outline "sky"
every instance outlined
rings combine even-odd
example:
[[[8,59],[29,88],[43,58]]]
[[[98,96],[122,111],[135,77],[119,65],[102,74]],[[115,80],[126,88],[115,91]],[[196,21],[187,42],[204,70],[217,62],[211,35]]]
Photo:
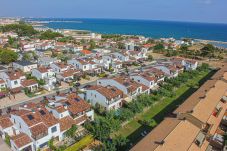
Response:
[[[0,0],[0,17],[42,17],[65,18],[106,18],[129,19],[135,19],[158,20],[185,21],[201,22],[216,23],[227,23],[227,0]]]

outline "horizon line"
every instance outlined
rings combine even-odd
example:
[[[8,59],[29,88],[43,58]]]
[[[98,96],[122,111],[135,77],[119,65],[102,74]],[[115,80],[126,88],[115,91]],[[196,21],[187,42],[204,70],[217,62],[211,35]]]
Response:
[[[0,16],[0,18],[25,18],[42,19],[96,19],[113,20],[129,20],[146,21],[155,21],[168,22],[172,22],[187,23],[191,23],[208,24],[218,24],[227,25],[227,23],[223,22],[203,22],[195,21],[191,21],[187,20],[189,21],[174,20],[170,20],[166,19],[168,20],[151,19],[141,18],[142,19],[134,18],[136,19],[130,18],[113,18],[97,17],[92,18],[90,17],[34,17],[12,16]]]

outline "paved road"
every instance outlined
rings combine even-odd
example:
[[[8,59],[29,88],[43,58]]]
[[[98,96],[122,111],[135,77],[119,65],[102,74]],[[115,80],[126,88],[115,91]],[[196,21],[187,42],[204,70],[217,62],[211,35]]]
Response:
[[[0,136],[0,150],[3,151],[11,151],[11,150]]]
[[[44,97],[51,97],[57,94],[57,92],[64,93],[68,93],[72,91],[76,91],[76,88],[72,87],[67,87],[69,88],[64,88],[51,92],[47,94],[40,95],[32,98],[29,98],[29,99],[16,102],[14,104],[10,104],[8,105],[3,108],[1,108],[3,114],[5,114],[7,110],[7,108],[11,107],[9,108],[13,109],[18,109],[19,107],[20,106],[26,103],[32,102],[34,103],[38,103],[44,99]],[[87,82],[87,83],[80,86],[79,88],[82,88],[88,85],[92,85],[96,84],[96,81],[90,81],[92,82]]]
[[[18,109],[19,107],[20,106],[26,103],[32,102],[37,103],[38,103],[44,99],[44,97],[51,97],[55,95],[56,95],[57,92],[63,93],[67,93],[72,91],[76,91],[76,89],[72,87],[67,87],[69,88],[64,88],[48,93],[50,94],[45,94],[41,95],[31,98],[30,98],[26,100],[19,101],[12,104],[10,104],[1,108],[2,112],[2,114],[6,114],[6,112],[10,106],[11,109]],[[150,67],[157,61],[154,61],[148,64],[146,64],[146,67],[142,67],[142,69],[139,65],[139,67],[134,67],[130,69],[129,70],[129,74],[136,70],[142,70],[146,68]],[[82,88],[88,85],[94,85],[96,84],[96,80],[94,81],[88,82],[84,84],[83,84],[78,88]],[[110,74],[109,77],[110,78],[114,76],[120,75],[117,73],[113,74]],[[124,72],[125,72],[125,69],[123,69],[119,71]]]

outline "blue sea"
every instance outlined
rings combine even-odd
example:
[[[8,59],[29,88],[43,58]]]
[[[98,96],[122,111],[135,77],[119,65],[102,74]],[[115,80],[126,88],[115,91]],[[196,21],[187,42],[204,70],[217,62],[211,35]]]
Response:
[[[82,19],[76,18],[72,19],[52,18],[44,18],[40,19],[31,19],[38,21],[52,21],[48,23],[47,22],[46,26],[51,28],[58,29],[69,29],[84,30],[88,30],[94,32],[105,34],[121,34],[138,35],[142,35],[147,37],[156,38],[163,38],[163,37],[167,38],[172,37],[177,39],[184,38],[204,39],[207,40],[223,41],[227,42],[227,24],[200,23],[188,22],[163,21],[147,20],[136,20],[114,19]]]

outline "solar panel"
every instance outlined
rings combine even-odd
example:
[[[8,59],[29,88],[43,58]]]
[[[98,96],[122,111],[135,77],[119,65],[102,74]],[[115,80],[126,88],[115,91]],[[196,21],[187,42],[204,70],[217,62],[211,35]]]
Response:
[[[129,84],[130,83],[127,82],[123,83],[125,86],[129,86]]]
[[[75,98],[75,99],[78,103],[80,100],[79,98]]]
[[[71,105],[68,101],[64,103],[68,106]]]
[[[30,114],[28,115],[27,116],[29,120],[33,120],[34,119],[33,115]]]
[[[46,113],[42,110],[39,111],[41,115],[45,115]]]

